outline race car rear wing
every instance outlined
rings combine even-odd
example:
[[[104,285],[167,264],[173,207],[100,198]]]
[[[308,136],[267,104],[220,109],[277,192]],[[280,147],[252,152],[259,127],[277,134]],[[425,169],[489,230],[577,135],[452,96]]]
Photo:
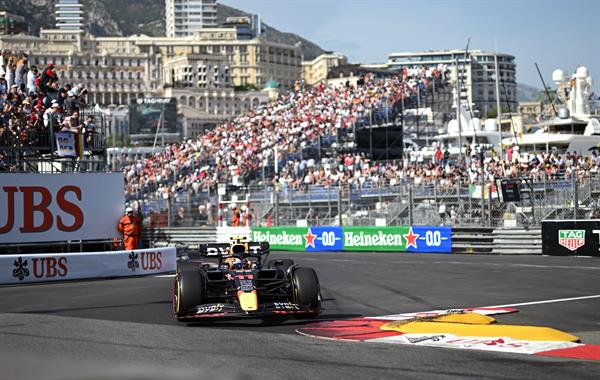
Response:
[[[227,254],[227,249],[231,247],[231,243],[209,243],[207,244],[199,244],[198,249],[198,253],[202,256],[219,257],[223,256]],[[252,256],[259,256],[270,253],[270,246],[268,242],[248,242],[248,254]]]

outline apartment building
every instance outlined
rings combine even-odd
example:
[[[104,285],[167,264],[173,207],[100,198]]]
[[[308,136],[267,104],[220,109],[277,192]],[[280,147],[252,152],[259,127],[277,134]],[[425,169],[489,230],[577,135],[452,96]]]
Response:
[[[166,0],[166,35],[169,37],[177,37],[190,36],[202,28],[217,28],[217,0]]]
[[[302,61],[302,77],[306,84],[310,85],[314,85],[322,81],[326,81],[332,68],[347,64],[347,56],[338,53],[328,52],[317,57],[310,61]]]
[[[126,37],[98,37],[76,30],[42,30],[39,37],[23,35],[0,35],[0,48],[30,53],[30,64],[42,65],[53,62],[59,74],[65,81],[85,84],[90,91],[91,101],[101,104],[129,104],[135,98],[147,96],[162,96],[166,87],[174,86],[178,80],[185,78],[183,66],[191,66],[190,70],[207,70],[202,78],[196,78],[200,86],[185,86],[190,91],[206,87],[224,88],[228,87],[239,91],[263,89],[269,81],[277,81],[283,89],[292,88],[294,81],[301,79],[301,68],[302,54],[299,46],[280,44],[259,39],[236,40],[236,28],[206,28],[191,36],[174,38],[137,35]],[[208,65],[213,71],[209,74]],[[214,74],[215,66],[218,72]]]
[[[56,28],[60,30],[73,30],[75,31],[82,30],[83,26],[83,15],[82,4],[77,0],[58,0],[55,5],[56,11],[55,10],[56,18]]]
[[[453,68],[458,64],[458,76],[461,88],[461,101],[469,103],[483,115],[496,108],[495,60],[497,56],[500,84],[500,97],[501,107],[509,107],[513,112],[517,112],[518,104],[516,97],[517,88],[516,77],[516,65],[514,56],[507,54],[485,52],[481,50],[472,50],[467,52],[463,50],[442,50],[414,53],[393,53],[388,56],[387,68],[395,70],[400,70],[407,68],[424,66],[432,66],[440,64]]]

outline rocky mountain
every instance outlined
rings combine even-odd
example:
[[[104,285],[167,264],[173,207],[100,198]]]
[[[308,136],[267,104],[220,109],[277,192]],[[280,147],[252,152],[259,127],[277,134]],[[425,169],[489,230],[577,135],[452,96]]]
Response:
[[[100,36],[142,34],[153,36],[160,36],[165,34],[165,6],[163,0],[81,0],[85,10],[86,22],[91,33]],[[5,10],[26,17],[31,23],[31,32],[35,34],[39,33],[40,28],[52,28],[55,22],[54,15],[54,7],[55,1],[49,0],[0,0],[0,10]],[[323,53],[323,49],[314,43],[293,33],[282,32],[265,24],[264,38],[271,41],[292,44],[300,42],[305,59],[309,60]],[[247,12],[219,3],[218,8],[219,23],[224,22],[227,17],[249,15]]]
[[[520,102],[529,101],[533,101],[537,99],[540,93],[543,89],[538,88],[528,85],[521,83],[517,83],[517,101]]]

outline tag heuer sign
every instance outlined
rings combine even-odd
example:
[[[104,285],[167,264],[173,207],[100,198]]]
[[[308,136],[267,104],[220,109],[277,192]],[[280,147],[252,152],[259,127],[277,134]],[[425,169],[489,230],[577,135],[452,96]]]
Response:
[[[585,230],[559,230],[559,244],[572,251],[574,251],[586,244],[585,243]]]

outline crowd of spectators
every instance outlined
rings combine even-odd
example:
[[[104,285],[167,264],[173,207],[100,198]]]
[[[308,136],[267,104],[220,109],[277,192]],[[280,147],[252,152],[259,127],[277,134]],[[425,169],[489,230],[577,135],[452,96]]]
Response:
[[[304,150],[316,144],[329,144],[338,134],[346,133],[358,122],[372,117],[373,112],[388,112],[397,108],[399,103],[414,96],[431,85],[434,80],[445,80],[447,67],[436,67],[432,69],[425,68],[402,72],[401,76],[377,79],[367,74],[359,85],[330,86],[321,84],[311,88],[305,86],[300,82],[296,83],[293,90],[280,96],[269,104],[261,105],[194,138],[180,143],[167,146],[162,152],[140,160],[130,160],[122,163],[126,181],[126,193],[151,192],[164,196],[182,189],[205,190],[217,183],[227,183],[238,184],[247,183],[266,166],[272,167],[276,155],[280,163],[300,159]]]
[[[84,132],[86,127],[91,132],[95,127],[93,118],[88,118],[84,121],[80,119],[79,112],[81,107],[85,106],[85,95],[87,91],[83,85],[73,85],[61,82],[52,63],[38,66],[29,64],[29,56],[25,53],[15,53],[5,50],[0,53],[0,147],[10,150],[18,146],[35,146],[50,145],[49,135],[50,127],[55,132]],[[10,171],[15,169],[8,165],[6,158],[7,152],[0,150],[0,170]]]
[[[407,151],[403,160],[372,162],[366,154],[352,153],[342,154],[317,161],[312,158],[303,158],[301,153],[304,149],[347,130],[371,113],[396,107],[397,103],[414,95],[421,89],[426,90],[434,80],[446,81],[447,67],[439,66],[430,68],[405,69],[400,76],[376,80],[373,76],[366,76],[360,84],[334,87],[320,84],[310,89],[297,82],[294,90],[281,96],[275,102],[259,106],[192,139],[168,146],[159,153],[144,159],[125,161],[123,166],[127,193],[152,193],[165,198],[182,190],[203,191],[222,183],[238,185],[248,184],[250,179],[262,179],[260,174],[263,166],[273,167],[275,153],[279,158],[279,170],[277,174],[270,172],[266,182],[289,189],[304,190],[310,185],[367,187],[393,186],[404,183],[425,184],[434,182],[439,186],[452,186],[457,183],[479,184],[483,175],[488,180],[496,177],[569,178],[573,173],[598,172],[600,158],[596,152],[587,157],[574,153],[559,154],[555,153],[519,154],[519,146],[508,147],[502,161],[492,149],[481,154],[467,145],[463,157],[452,157],[440,146],[428,158],[418,151]]]
[[[573,175],[584,176],[600,172],[600,155],[595,151],[589,156],[568,152],[564,154],[539,152],[535,154],[531,153],[520,153],[517,145],[508,148],[502,160],[492,151],[485,151],[482,156],[478,151],[465,147],[465,158],[451,156],[439,147],[433,156],[427,158],[416,152],[408,152],[402,160],[382,161],[372,161],[364,154],[343,154],[333,158],[325,158],[318,162],[313,159],[291,161],[284,167],[279,176],[274,179],[274,184],[285,189],[305,191],[310,185],[327,186],[350,186],[357,189],[385,187],[391,187],[403,184],[426,185],[434,183],[441,188],[481,183],[482,168],[486,182],[500,177],[507,178],[516,178],[527,177],[533,180],[545,180],[570,179]]]

